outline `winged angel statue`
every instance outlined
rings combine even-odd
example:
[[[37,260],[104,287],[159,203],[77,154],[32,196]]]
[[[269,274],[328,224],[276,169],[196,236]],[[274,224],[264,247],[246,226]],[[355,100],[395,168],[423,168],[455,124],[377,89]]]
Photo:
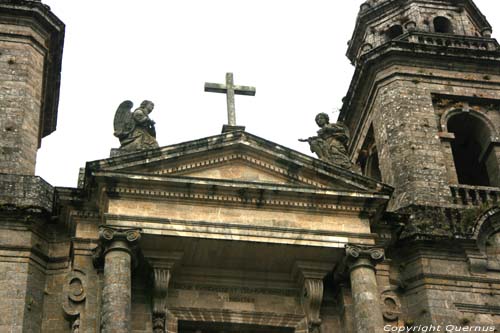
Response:
[[[153,111],[154,105],[151,101],[146,100],[141,103],[140,107],[136,109],[132,112],[133,104],[132,102],[127,100],[120,104],[115,114],[114,121],[114,134],[120,141],[121,145],[119,149],[123,151],[132,151],[155,148],[159,147],[156,139],[155,122],[149,118],[149,114]]]

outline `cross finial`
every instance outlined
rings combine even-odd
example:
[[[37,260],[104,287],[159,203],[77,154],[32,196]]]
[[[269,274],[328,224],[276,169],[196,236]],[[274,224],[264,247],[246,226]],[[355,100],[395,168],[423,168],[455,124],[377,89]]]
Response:
[[[205,91],[210,92],[225,93],[227,97],[227,103],[228,123],[229,127],[236,127],[235,96],[236,95],[240,95],[255,96],[257,90],[253,87],[234,85],[233,73],[226,73],[226,84],[209,83],[205,83]]]

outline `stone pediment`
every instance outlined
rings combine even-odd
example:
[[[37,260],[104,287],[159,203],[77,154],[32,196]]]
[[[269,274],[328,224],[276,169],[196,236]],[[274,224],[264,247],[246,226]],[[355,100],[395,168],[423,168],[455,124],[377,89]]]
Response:
[[[344,169],[332,165],[242,131],[237,131],[151,150],[140,151],[87,163],[87,172],[115,172],[158,177],[158,176],[216,180],[245,184],[251,183],[284,185],[322,189],[334,189],[338,191],[375,192],[389,193],[393,190],[387,186],[370,179]]]

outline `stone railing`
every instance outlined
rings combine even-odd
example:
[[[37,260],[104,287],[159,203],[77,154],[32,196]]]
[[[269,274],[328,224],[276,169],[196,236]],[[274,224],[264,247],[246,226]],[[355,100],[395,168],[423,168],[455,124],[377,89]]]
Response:
[[[459,205],[472,206],[491,205],[500,204],[500,188],[494,187],[473,186],[469,185],[452,185],[450,187],[452,195],[453,202]]]
[[[468,36],[464,36],[448,34],[441,34],[421,32],[414,31],[403,34],[394,40],[404,41],[412,43],[424,44],[429,45],[446,47],[467,49],[476,50],[487,50],[492,51],[499,50],[500,46],[496,40],[491,38]]]
[[[6,205],[21,208],[37,208],[42,209],[48,212],[52,211],[53,200],[54,196],[54,188],[41,178],[37,176],[0,174],[0,206]]]

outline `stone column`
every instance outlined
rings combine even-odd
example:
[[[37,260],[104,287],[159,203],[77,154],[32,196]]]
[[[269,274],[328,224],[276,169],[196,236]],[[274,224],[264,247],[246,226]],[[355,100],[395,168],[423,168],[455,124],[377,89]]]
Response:
[[[103,243],[104,267],[104,281],[102,298],[101,333],[127,333],[131,332],[131,288],[132,252],[135,244],[140,238],[140,231],[137,229],[120,229],[104,226],[100,228],[100,239]]]
[[[384,260],[384,250],[380,248],[376,248],[346,245],[347,263],[349,270],[354,310],[356,332],[361,333],[378,333],[383,331],[384,322],[379,292],[376,279],[375,268],[376,263]]]

